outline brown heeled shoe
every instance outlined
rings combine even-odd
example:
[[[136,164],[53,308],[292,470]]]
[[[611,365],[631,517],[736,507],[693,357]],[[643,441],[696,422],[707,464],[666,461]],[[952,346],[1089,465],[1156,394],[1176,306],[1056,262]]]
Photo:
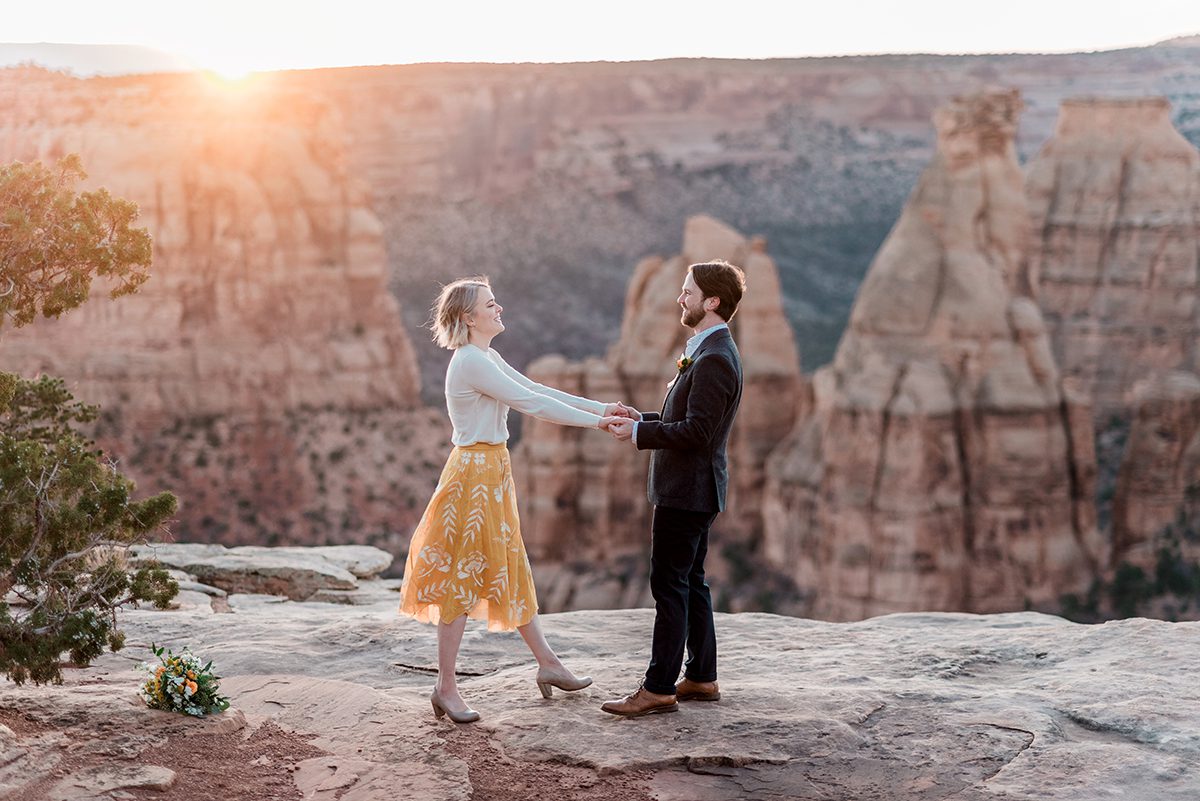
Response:
[[[575,677],[571,675],[565,678],[560,675],[545,669],[539,669],[535,680],[544,699],[552,698],[552,687],[567,691],[577,691],[590,686],[593,682],[592,677]]]
[[[481,717],[479,713],[468,708],[465,712],[456,712],[451,710],[446,707],[435,689],[430,696],[430,701],[436,718],[439,719],[444,716],[448,716],[454,723],[469,723],[478,721]]]

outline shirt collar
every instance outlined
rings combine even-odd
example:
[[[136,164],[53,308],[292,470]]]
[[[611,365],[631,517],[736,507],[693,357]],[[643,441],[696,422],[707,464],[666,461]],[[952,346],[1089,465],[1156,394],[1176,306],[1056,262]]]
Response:
[[[714,326],[694,335],[686,341],[684,356],[690,358],[695,352],[704,340],[711,334],[719,330],[724,329],[728,330],[728,323],[721,323]]]

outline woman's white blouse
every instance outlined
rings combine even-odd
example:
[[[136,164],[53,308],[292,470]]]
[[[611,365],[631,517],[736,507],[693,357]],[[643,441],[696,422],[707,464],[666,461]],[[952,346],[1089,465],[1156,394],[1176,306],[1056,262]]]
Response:
[[[532,381],[513,368],[493,349],[484,350],[471,343],[455,349],[446,373],[445,392],[448,412],[453,428],[452,443],[458,447],[478,443],[502,443],[508,440],[507,416],[510,407],[528,415],[557,424],[580,427],[596,427],[605,409],[604,403],[574,396]]]

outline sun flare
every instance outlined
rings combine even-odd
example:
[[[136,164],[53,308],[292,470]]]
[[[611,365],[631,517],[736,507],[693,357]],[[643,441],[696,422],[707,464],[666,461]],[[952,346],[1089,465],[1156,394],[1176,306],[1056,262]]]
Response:
[[[206,83],[214,89],[229,95],[240,95],[247,92],[258,84],[262,75],[248,70],[244,72],[236,73],[219,71],[209,69],[201,73]]]

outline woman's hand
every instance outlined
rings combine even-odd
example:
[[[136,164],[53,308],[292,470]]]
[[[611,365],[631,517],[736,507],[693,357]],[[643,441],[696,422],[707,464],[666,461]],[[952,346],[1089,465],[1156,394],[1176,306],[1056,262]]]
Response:
[[[621,402],[611,403],[605,405],[604,416],[621,417],[640,421],[641,415],[636,409]]]
[[[608,415],[601,417],[597,425],[597,428],[604,431],[609,432],[612,425],[627,419],[621,416],[611,415]]]
[[[634,408],[619,402],[615,404],[617,410],[611,413],[615,416],[628,418],[636,421],[640,421],[642,416],[640,412]]]

